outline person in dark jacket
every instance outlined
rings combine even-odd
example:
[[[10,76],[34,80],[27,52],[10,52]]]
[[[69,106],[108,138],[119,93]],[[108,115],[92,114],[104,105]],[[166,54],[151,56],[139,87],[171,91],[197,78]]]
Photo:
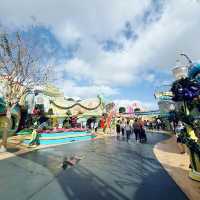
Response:
[[[117,138],[118,141],[120,139],[121,125],[120,120],[118,120],[116,124],[116,128]]]
[[[139,122],[138,119],[135,119],[134,123],[133,124],[133,130],[135,134],[135,138],[136,142],[139,142],[140,140],[140,131],[141,127]]]
[[[121,130],[120,121],[119,119],[116,124],[116,130],[117,136],[120,135]]]
[[[126,126],[125,121],[123,118],[120,126],[121,126],[121,129],[122,137],[124,137],[125,131],[125,124]]]

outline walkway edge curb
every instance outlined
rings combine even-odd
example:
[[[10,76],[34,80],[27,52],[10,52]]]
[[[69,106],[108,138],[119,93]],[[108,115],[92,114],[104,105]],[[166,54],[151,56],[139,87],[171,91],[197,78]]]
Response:
[[[171,135],[171,137],[158,143],[154,146],[153,151],[157,159],[162,166],[169,175],[186,195],[190,200],[199,200],[200,198],[200,190],[199,183],[190,179],[189,176],[189,155],[187,154],[182,154],[178,153],[178,149],[176,145],[176,137],[175,135]]]

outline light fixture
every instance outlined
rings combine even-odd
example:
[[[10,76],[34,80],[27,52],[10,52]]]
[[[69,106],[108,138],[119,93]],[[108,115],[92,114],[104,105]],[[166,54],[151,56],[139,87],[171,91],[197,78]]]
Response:
[[[186,65],[182,65],[179,60],[176,60],[176,65],[172,70],[172,72],[174,76],[176,79],[177,80],[184,78],[186,78],[188,75],[188,67]]]

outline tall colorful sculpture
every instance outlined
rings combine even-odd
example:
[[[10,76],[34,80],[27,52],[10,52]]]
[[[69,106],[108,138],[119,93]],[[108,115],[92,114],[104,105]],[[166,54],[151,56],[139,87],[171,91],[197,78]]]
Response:
[[[189,150],[190,154],[191,169],[189,173],[189,176],[196,181],[200,181],[200,63],[194,63],[190,60],[188,56],[184,54],[180,54],[188,60],[188,65],[179,66],[173,69],[173,73],[177,80],[173,82],[171,89],[173,95],[172,99],[175,103],[175,107],[176,121],[180,121],[184,124],[184,128],[180,131],[180,138],[182,143],[186,144]]]

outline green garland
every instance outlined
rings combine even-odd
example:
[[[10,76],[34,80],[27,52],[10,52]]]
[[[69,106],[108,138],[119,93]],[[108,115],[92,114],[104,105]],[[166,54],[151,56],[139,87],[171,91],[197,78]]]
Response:
[[[101,97],[98,96],[99,102],[97,106],[91,108],[83,106],[81,103],[77,102],[74,104],[70,106],[66,107],[58,105],[52,100],[50,100],[50,103],[57,107],[57,108],[62,109],[70,109],[76,106],[79,106],[84,109],[88,110],[92,111],[90,110],[95,110],[96,109],[102,105],[102,101]]]

